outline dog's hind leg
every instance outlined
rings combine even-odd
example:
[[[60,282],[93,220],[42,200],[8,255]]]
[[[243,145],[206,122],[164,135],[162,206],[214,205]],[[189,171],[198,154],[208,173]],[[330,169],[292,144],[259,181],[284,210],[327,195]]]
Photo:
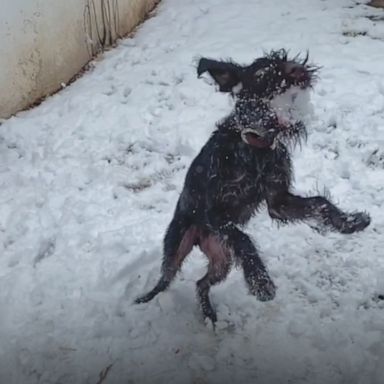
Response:
[[[262,301],[272,300],[275,296],[276,288],[257,252],[256,248],[248,236],[233,225],[228,225],[215,234],[201,235],[199,244],[201,249],[207,256],[209,260],[208,270],[205,276],[197,282],[197,290],[204,316],[210,319],[213,324],[218,320],[209,298],[209,291],[211,286],[217,284],[225,279],[229,272],[234,258],[239,260],[244,272],[244,276],[250,292]]]
[[[197,292],[200,302],[203,314],[205,318],[209,318],[214,325],[217,320],[216,313],[211,304],[209,297],[209,293],[210,287],[224,280],[229,273],[232,262],[231,251],[218,235],[209,234],[205,236],[201,235],[199,245],[203,253],[207,256],[209,261],[208,270],[205,276],[197,282]]]
[[[135,303],[144,303],[150,301],[159,293],[167,289],[181,267],[182,263],[187,255],[188,255],[197,241],[197,228],[191,224],[187,218],[177,213],[176,213],[167,230],[164,240],[164,253],[161,271],[161,276],[157,284],[151,291],[135,300]]]

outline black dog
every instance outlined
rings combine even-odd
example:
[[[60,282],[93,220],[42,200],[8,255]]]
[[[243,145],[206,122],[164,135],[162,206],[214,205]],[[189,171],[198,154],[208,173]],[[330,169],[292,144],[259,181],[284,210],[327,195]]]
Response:
[[[247,66],[201,58],[198,67],[198,75],[207,71],[219,86],[220,91],[233,93],[236,101],[234,111],[217,125],[217,129],[192,163],[186,176],[184,188],[179,198],[173,218],[167,230],[164,241],[164,254],[161,277],[154,289],[137,299],[136,303],[146,303],[168,287],[194,245],[198,245],[209,261],[207,274],[197,282],[197,290],[204,316],[215,322],[217,318],[209,299],[209,288],[226,278],[234,259],[243,267],[245,280],[251,293],[263,302],[274,298],[276,289],[252,241],[239,227],[247,223],[252,215],[256,213],[262,202],[266,202],[270,217],[283,223],[306,221],[313,227],[332,230],[347,234],[362,230],[370,224],[370,215],[361,212],[345,213],[322,196],[300,197],[291,193],[292,167],[288,147],[306,135],[305,125],[300,120],[292,123],[282,120],[271,108],[271,99],[293,87],[304,89],[311,87],[316,76],[317,68],[307,64],[308,57],[301,62],[297,57],[289,60],[285,50],[273,52]]]

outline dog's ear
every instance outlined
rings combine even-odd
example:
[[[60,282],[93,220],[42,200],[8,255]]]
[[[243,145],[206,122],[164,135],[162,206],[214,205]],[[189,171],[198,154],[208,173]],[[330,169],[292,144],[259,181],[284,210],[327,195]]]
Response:
[[[208,72],[218,85],[221,92],[231,92],[235,86],[241,82],[240,76],[241,72],[241,67],[235,64],[228,62],[222,62],[210,59],[204,58],[200,58],[197,69],[197,73],[199,77],[205,72]]]

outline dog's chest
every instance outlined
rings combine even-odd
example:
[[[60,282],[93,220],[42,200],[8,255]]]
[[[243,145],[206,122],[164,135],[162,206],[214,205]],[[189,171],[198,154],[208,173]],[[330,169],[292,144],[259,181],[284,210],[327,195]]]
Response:
[[[221,200],[231,205],[237,206],[258,200],[258,196],[262,196],[263,178],[263,172],[255,170],[252,173],[243,166],[229,168],[226,177],[221,180]]]
[[[232,155],[234,156],[228,159],[228,164],[223,168],[225,169],[223,177],[218,181],[221,185],[221,197],[222,201],[230,205],[239,207],[243,205],[256,204],[256,206],[264,199],[266,191],[271,182],[275,183],[280,181],[288,185],[290,177],[289,166],[289,157],[283,152],[269,151],[252,151],[248,145],[243,151],[238,151]]]

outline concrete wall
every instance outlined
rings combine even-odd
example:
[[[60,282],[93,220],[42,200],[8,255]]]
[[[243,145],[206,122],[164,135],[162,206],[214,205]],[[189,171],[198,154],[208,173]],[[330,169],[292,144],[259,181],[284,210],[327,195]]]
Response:
[[[92,56],[119,36],[125,35],[137,25],[154,6],[157,0],[13,0],[8,2],[0,15],[0,117],[5,118],[18,111],[30,105],[38,99],[59,89],[62,83],[66,83],[72,77],[87,63]]]

